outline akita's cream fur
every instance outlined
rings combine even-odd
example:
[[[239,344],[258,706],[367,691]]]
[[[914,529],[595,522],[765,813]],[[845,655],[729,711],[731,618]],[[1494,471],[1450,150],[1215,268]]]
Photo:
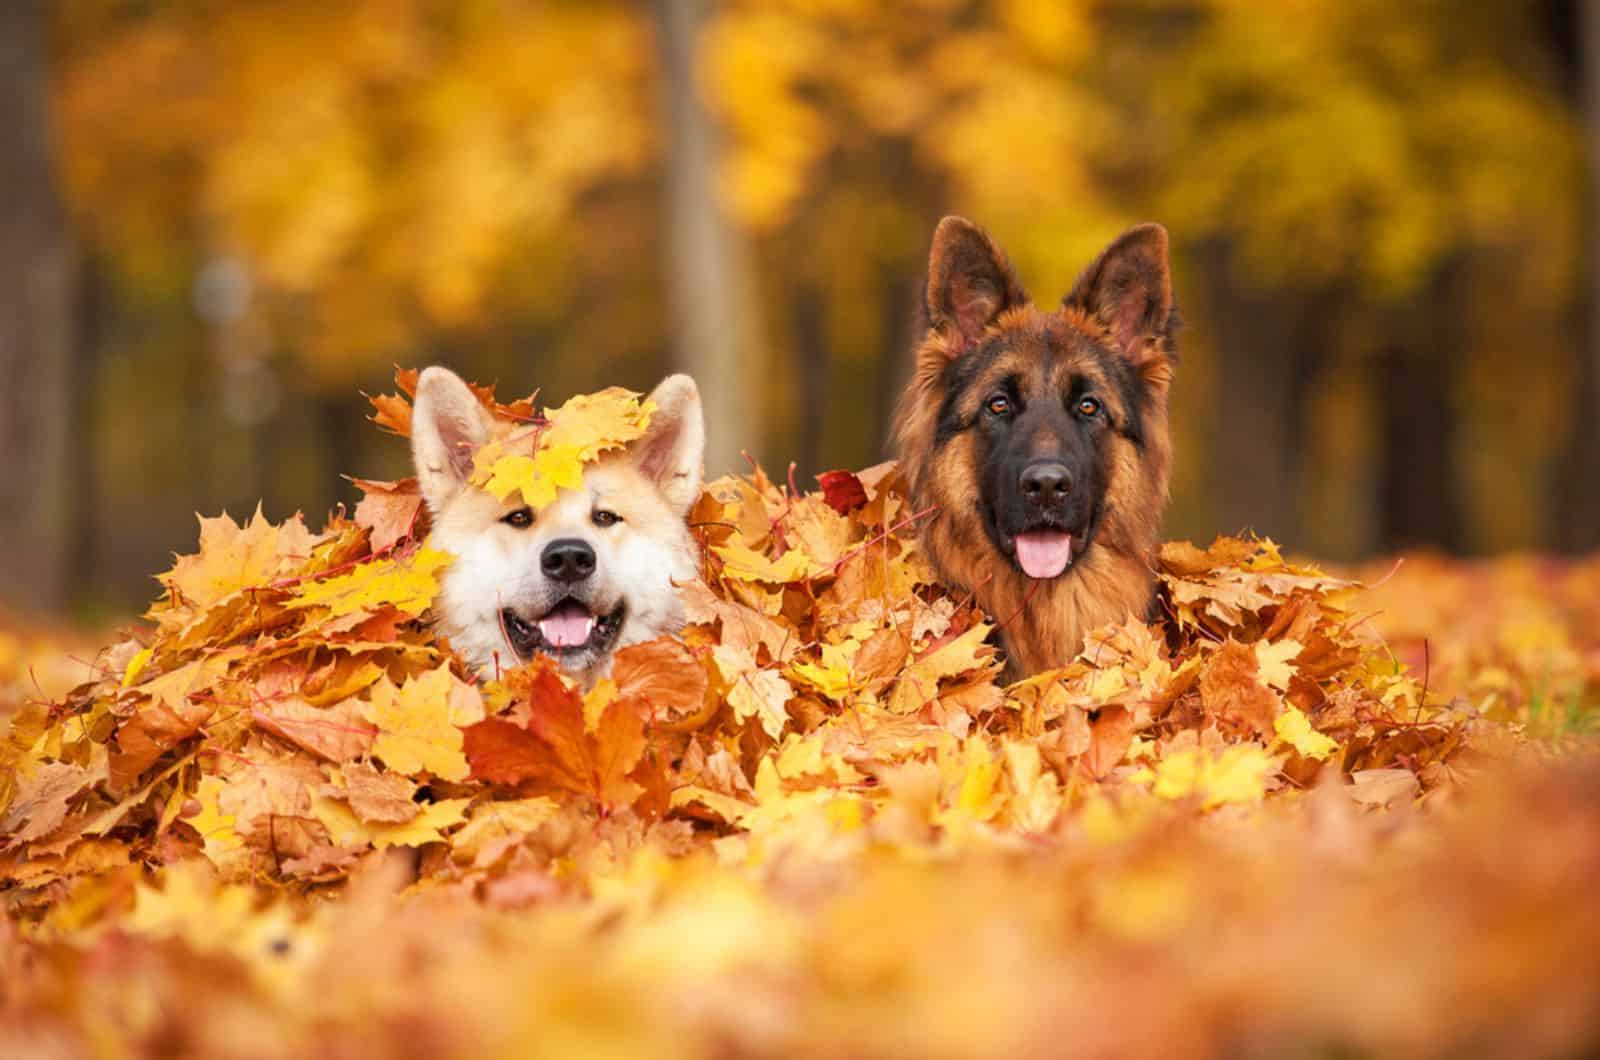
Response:
[[[587,685],[608,674],[615,649],[677,631],[685,620],[677,587],[698,576],[697,550],[684,520],[701,487],[705,437],[702,407],[695,382],[685,375],[665,379],[650,396],[656,407],[646,437],[585,467],[581,489],[562,490],[553,503],[534,513],[515,494],[505,503],[470,483],[474,453],[486,442],[515,428],[495,421],[456,374],[433,366],[420,375],[413,417],[413,451],[420,487],[433,521],[432,543],[456,556],[444,575],[434,611],[438,626],[456,649],[484,676],[521,664],[537,653],[552,655],[569,675]]]

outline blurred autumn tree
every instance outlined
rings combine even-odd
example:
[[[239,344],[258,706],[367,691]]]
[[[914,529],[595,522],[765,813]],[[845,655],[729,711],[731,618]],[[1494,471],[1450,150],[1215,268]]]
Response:
[[[0,208],[0,380],[0,567],[0,583],[9,599],[37,609],[57,609],[65,603],[71,541],[61,531],[71,520],[72,389],[88,382],[70,377],[74,350],[69,328],[72,315],[73,267],[69,234],[55,186],[46,73],[44,5],[38,0],[16,0],[0,7],[0,127],[7,131],[0,143],[0,186],[7,192]]]
[[[1587,259],[1584,137],[1574,71],[1589,70],[1573,3],[1176,0],[920,0],[901,6],[853,0],[469,0],[159,0],[63,0],[50,9],[58,175],[85,263],[75,317],[86,529],[57,536],[95,542],[69,564],[94,597],[136,602],[164,553],[192,539],[192,509],[323,509],[339,497],[337,472],[400,473],[405,453],[361,424],[357,390],[382,387],[390,364],[444,360],[477,377],[563,394],[618,381],[642,389],[673,364],[695,369],[712,402],[719,471],[741,451],[802,472],[875,460],[911,341],[928,238],[940,214],[961,211],[992,228],[1041,302],[1058,298],[1096,249],[1129,222],[1161,219],[1179,240],[1179,297],[1190,322],[1179,389],[1180,465],[1172,532],[1200,536],[1250,525],[1309,550],[1345,556],[1422,541],[1469,549],[1594,544],[1600,525],[1572,480],[1600,384],[1579,340]]]

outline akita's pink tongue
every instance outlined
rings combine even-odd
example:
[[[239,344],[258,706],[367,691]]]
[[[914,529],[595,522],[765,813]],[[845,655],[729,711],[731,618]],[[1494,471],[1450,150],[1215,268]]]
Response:
[[[1029,577],[1042,580],[1054,578],[1062,573],[1072,561],[1072,536],[1059,531],[1031,531],[1017,535],[1015,542],[1016,554],[1019,563]]]
[[[558,648],[579,647],[588,642],[595,625],[595,619],[585,608],[573,601],[568,601],[559,605],[537,623],[541,634],[548,645]]]

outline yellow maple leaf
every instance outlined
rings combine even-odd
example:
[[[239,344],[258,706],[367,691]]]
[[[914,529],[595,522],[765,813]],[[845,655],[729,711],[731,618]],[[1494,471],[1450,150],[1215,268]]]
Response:
[[[865,822],[864,804],[858,799],[827,787],[806,791],[790,792],[784,787],[772,757],[764,757],[758,765],[754,788],[758,805],[740,810],[738,824],[756,836],[768,835],[783,826],[797,823],[814,826],[819,833],[808,837],[814,841],[828,834],[858,830]]]
[[[143,881],[136,884],[133,907],[124,924],[130,932],[149,936],[182,938],[197,949],[208,951],[226,951],[234,949],[238,935],[256,918],[257,895],[253,888],[238,884],[215,885],[191,865],[183,865],[162,873],[160,890]]]
[[[1284,712],[1275,719],[1274,728],[1278,737],[1291,746],[1302,756],[1324,761],[1339,747],[1335,740],[1314,729],[1306,715],[1299,709],[1293,706],[1287,706]]]
[[[1003,801],[997,789],[1003,765],[993,754],[986,741],[980,738],[969,741],[962,755],[945,757],[939,763],[946,794],[953,794],[949,807],[936,815],[937,822],[949,828],[962,829],[975,822],[989,820],[999,811]]]
[[[1038,746],[1033,743],[1013,740],[1005,744],[1005,760],[1013,794],[1010,799],[1009,810],[1013,823],[1024,832],[1041,833],[1048,831],[1058,816],[1064,801],[1057,776],[1045,768]]]
[[[1287,691],[1295,669],[1288,664],[1303,651],[1303,645],[1294,639],[1275,642],[1262,641],[1256,642],[1255,649],[1260,677],[1266,684],[1281,691]]]
[[[575,489],[582,485],[583,462],[580,448],[569,445],[546,445],[541,443],[532,455],[520,454],[499,455],[487,446],[479,453],[472,481],[502,502],[514,495],[519,493],[524,503],[537,511],[553,503],[561,489]]]
[[[268,585],[286,565],[293,566],[309,558],[316,540],[297,516],[279,527],[267,521],[259,506],[252,518],[241,526],[225,514],[212,518],[200,517],[199,551],[193,555],[179,557],[172,570],[158,579],[175,587],[186,602],[208,608],[238,591]]]
[[[360,610],[387,605],[414,616],[422,614],[431,604],[439,589],[438,573],[453,560],[451,554],[425,545],[408,557],[391,556],[363,563],[346,573],[302,583],[288,602],[290,608],[321,606],[329,608],[334,616],[348,615]]]
[[[555,410],[545,410],[548,426],[540,437],[541,447],[569,447],[576,450],[582,462],[592,461],[604,452],[621,447],[644,436],[655,409],[654,403],[635,393],[616,386],[595,393],[576,396]]]
[[[494,841],[513,836],[527,835],[560,816],[563,810],[561,805],[549,797],[540,796],[522,800],[485,802],[473,808],[467,822],[451,839],[451,856],[458,861],[473,861],[484,848],[494,849]]]
[[[937,697],[940,680],[965,674],[990,665],[991,659],[985,643],[992,627],[984,623],[977,623],[973,627],[952,640],[931,649],[906,668],[892,694],[889,710],[898,713],[908,713],[916,710]]]
[[[1203,750],[1193,748],[1173,753],[1158,763],[1153,770],[1147,767],[1134,774],[1132,780],[1151,783],[1151,793],[1160,798],[1174,800],[1197,797],[1206,809],[1229,803],[1257,802],[1265,793],[1265,783],[1276,767],[1274,761],[1261,747],[1254,745],[1229,746],[1214,756]]]
[[[146,647],[139,651],[129,660],[122,677],[121,687],[126,688],[134,685],[153,656],[153,648]]]
[[[772,559],[740,543],[736,542],[711,549],[724,560],[723,572],[725,576],[744,581],[753,581],[781,585],[804,580],[825,573],[828,569],[816,563],[802,551],[793,548],[777,559]]]
[[[475,691],[456,680],[446,667],[409,679],[398,689],[386,676],[373,686],[371,700],[362,706],[362,714],[379,729],[372,751],[390,770],[412,776],[425,773],[450,781],[464,781],[470,772],[463,748],[464,742],[461,727],[482,719],[482,704]]]
[[[194,796],[201,810],[187,821],[199,834],[204,845],[205,856],[219,869],[226,871],[238,863],[244,851],[244,842],[235,829],[236,816],[220,812],[219,797],[228,784],[220,776],[208,775],[199,782]]]
[[[821,652],[822,658],[815,662],[797,663],[792,668],[792,672],[825,696],[837,702],[842,702],[851,690],[853,661],[861,646],[859,642],[847,641],[841,644],[823,644]]]
[[[776,759],[776,768],[783,779],[794,779],[806,776],[824,778],[837,785],[853,784],[862,780],[862,774],[852,766],[838,752],[828,752],[825,748],[825,741],[821,733],[815,732],[806,736],[790,733]]]
[[[793,697],[794,689],[777,670],[757,668],[753,654],[750,650],[718,644],[713,650],[713,658],[724,680],[730,682],[726,700],[740,722],[756,717],[764,731],[775,740],[779,739],[788,720],[786,705]]]
[[[460,823],[465,819],[465,810],[471,800],[467,798],[450,799],[422,805],[416,816],[403,823],[363,821],[344,803],[320,793],[312,793],[312,814],[327,828],[334,843],[342,847],[358,846],[364,843],[379,848],[395,846],[418,846],[444,840],[443,830]]]

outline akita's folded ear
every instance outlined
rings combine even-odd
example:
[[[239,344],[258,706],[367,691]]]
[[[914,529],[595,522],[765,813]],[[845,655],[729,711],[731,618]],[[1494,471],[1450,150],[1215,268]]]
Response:
[[[691,377],[677,373],[663,380],[649,397],[656,407],[649,423],[646,436],[633,444],[629,450],[638,470],[655,484],[667,502],[679,516],[686,515],[698,497],[702,481],[706,440],[703,410],[697,386]]]
[[[1144,367],[1160,361],[1168,351],[1174,320],[1168,233],[1160,224],[1144,224],[1126,232],[1114,242],[1082,274],[1063,302],[1065,308],[1083,311],[1107,330],[1116,349],[1137,366]]]
[[[948,338],[946,352],[953,358],[969,349],[996,318],[1004,311],[1029,301],[1004,253],[981,228],[958,216],[947,216],[939,223],[933,239],[925,297],[925,306],[929,327]]]
[[[430,510],[436,514],[457,494],[472,474],[474,453],[490,436],[492,420],[488,412],[462,379],[448,369],[434,366],[424,370],[419,377],[412,418],[413,457],[420,488]]]

